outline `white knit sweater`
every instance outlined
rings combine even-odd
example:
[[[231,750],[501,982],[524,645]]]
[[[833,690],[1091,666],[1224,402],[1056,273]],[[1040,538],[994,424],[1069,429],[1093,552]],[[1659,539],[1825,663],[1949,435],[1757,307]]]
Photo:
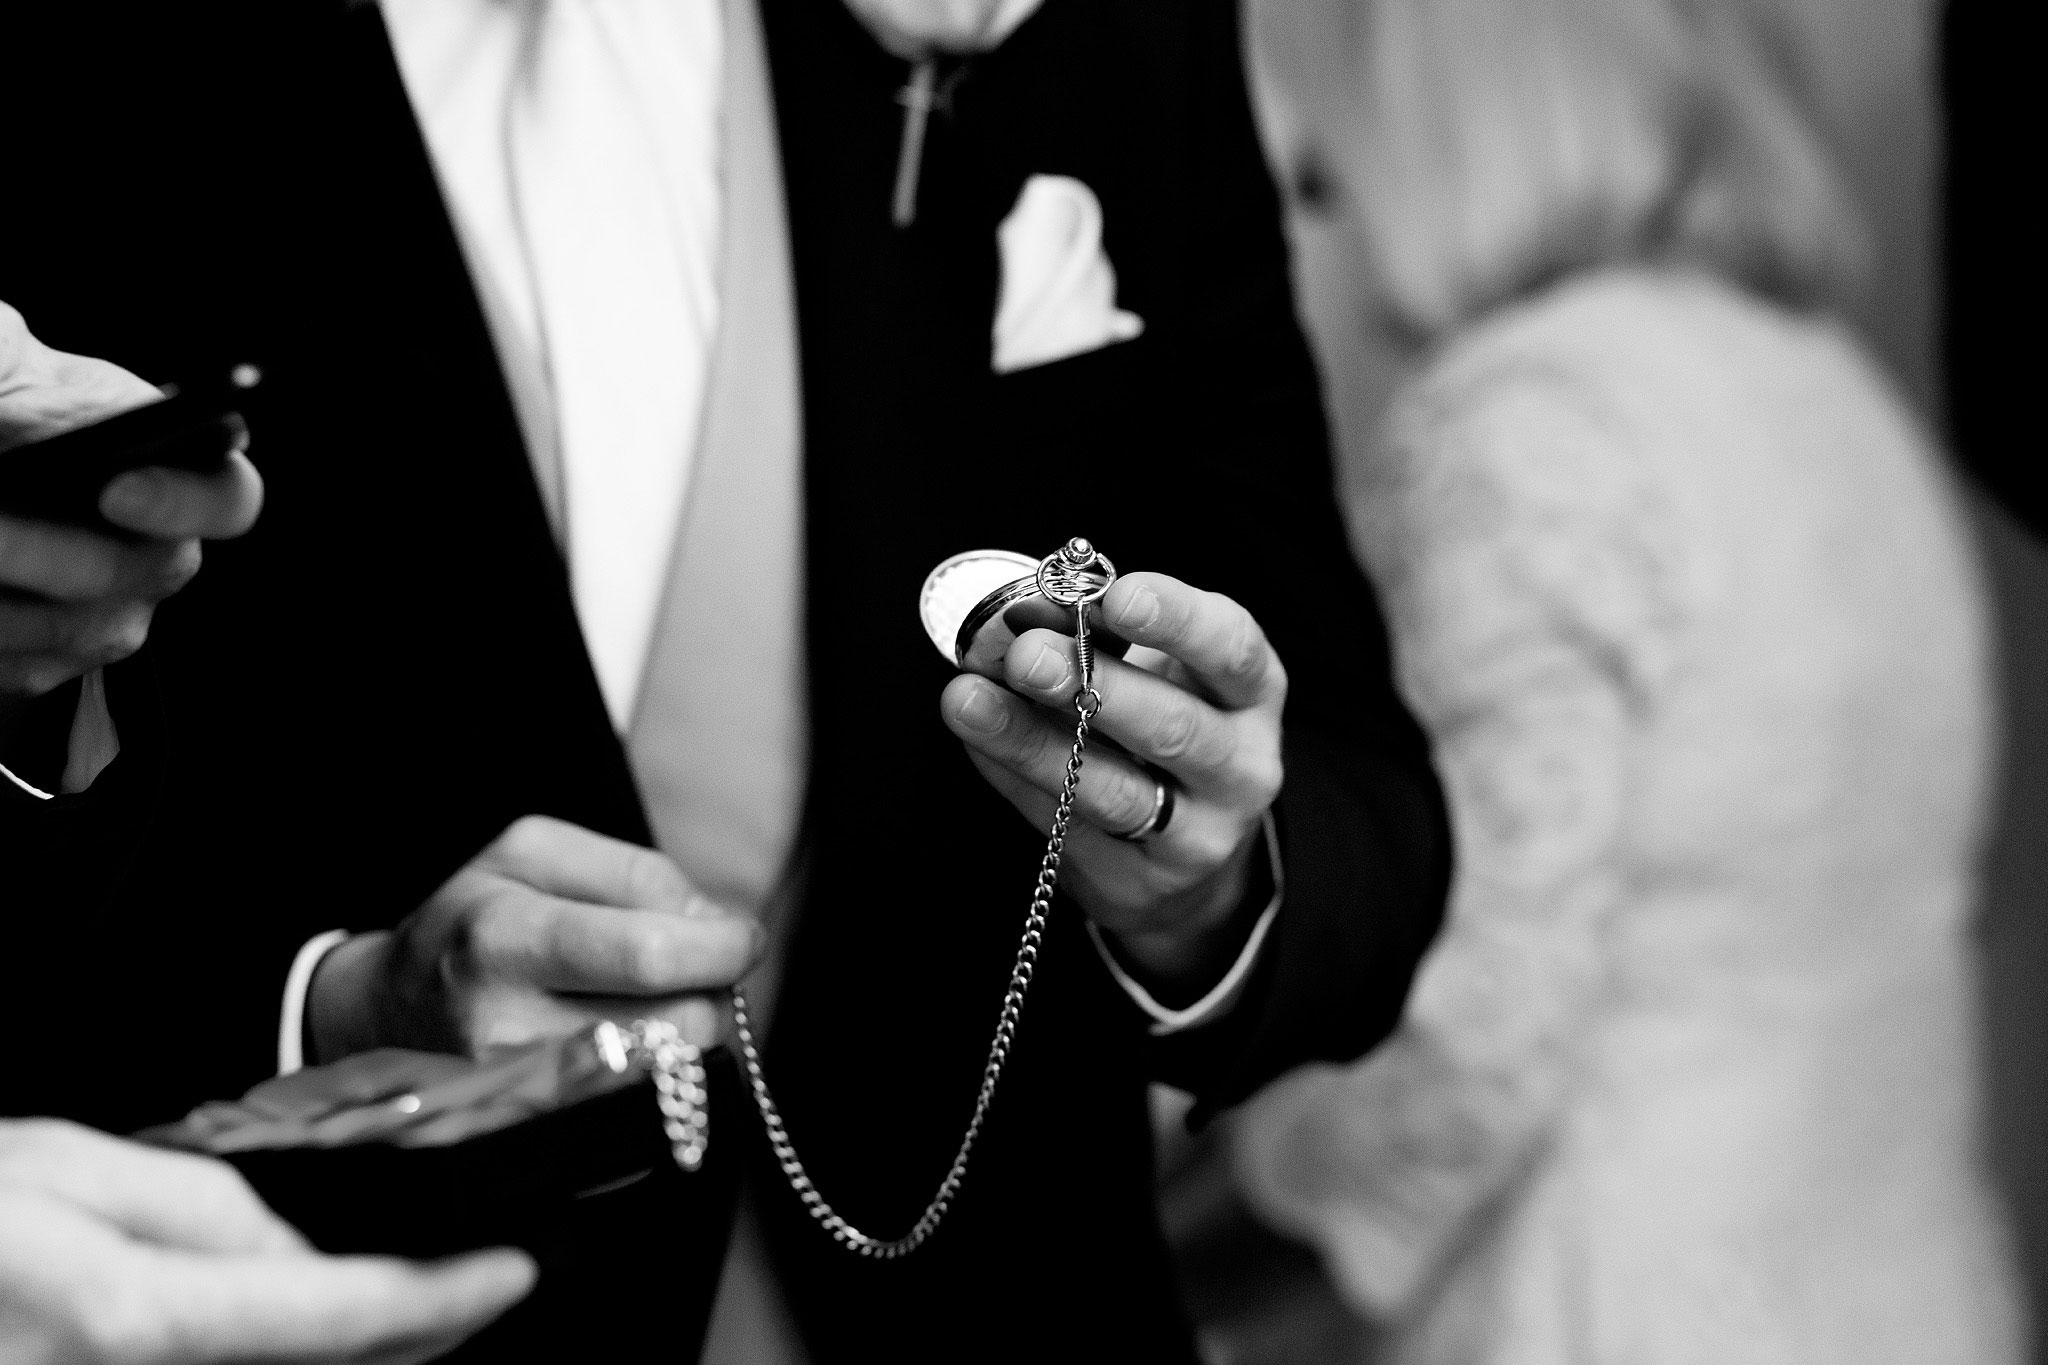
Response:
[[[1299,1072],[1255,1101],[1239,1127],[1238,1168],[1257,1207],[1319,1244],[1353,1305],[1388,1323],[1389,1359],[1484,1365],[2018,1362],[2023,1352],[2013,1272],[1998,1216],[1978,1166],[1971,916],[1991,754],[1988,641],[1981,590],[1956,505],[1928,441],[1847,335],[1692,276],[1616,271],[1572,282],[1465,335],[1398,399],[1357,480],[1357,537],[1386,600],[1405,691],[1435,739],[1456,822],[1457,874],[1450,914],[1394,1041],[1360,1065]]]

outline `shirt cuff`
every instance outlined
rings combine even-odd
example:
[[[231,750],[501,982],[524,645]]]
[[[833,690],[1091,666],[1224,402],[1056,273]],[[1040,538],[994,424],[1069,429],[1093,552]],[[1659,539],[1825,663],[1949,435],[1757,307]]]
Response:
[[[59,787],[64,795],[86,791],[120,752],[120,740],[107,702],[103,670],[95,669],[84,676],[69,735],[66,766]],[[39,800],[51,800],[58,794],[40,789],[0,763],[0,780]]]
[[[16,774],[4,764],[0,764],[0,778],[23,793],[38,800],[48,801],[54,798],[55,793],[45,791],[33,785]]]
[[[323,933],[307,941],[297,953],[288,974],[281,1008],[277,1047],[278,1076],[288,1076],[304,1069],[304,1021],[309,989],[314,974],[327,953],[351,937],[348,931],[336,929]]]
[[[1092,920],[1086,926],[1091,940],[1114,980],[1151,1021],[1149,1029],[1152,1036],[1166,1036],[1196,1028],[1222,1017],[1235,1005],[1260,954],[1283,901],[1285,883],[1275,822],[1269,810],[1262,819],[1274,890],[1271,899],[1254,926],[1240,954],[1224,977],[1198,1001],[1176,1010],[1160,1004],[1149,991],[1123,968]]]

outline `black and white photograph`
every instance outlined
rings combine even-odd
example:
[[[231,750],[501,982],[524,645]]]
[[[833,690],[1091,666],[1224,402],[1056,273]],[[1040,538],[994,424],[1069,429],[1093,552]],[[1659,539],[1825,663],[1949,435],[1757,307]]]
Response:
[[[0,1365],[819,1365],[866,1361],[1170,1365],[2031,1365],[2048,1296],[2048,499],[2036,488],[2040,248],[2019,242],[2041,157],[2014,10],[1969,0],[17,0],[0,11]]]

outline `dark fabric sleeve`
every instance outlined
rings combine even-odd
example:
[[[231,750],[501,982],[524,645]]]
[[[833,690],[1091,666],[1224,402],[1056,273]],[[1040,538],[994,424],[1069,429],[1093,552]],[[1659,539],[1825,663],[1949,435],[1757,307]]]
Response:
[[[69,743],[83,692],[82,681],[75,678],[41,697],[15,704],[15,710],[0,728],[0,762],[19,780],[47,791],[56,791],[67,768]],[[4,784],[15,795],[27,796],[11,783]]]
[[[1197,1095],[1197,1123],[1301,1062],[1354,1059],[1384,1039],[1398,1020],[1410,981],[1441,920],[1451,864],[1447,818],[1425,738],[1394,690],[1385,628],[1371,589],[1355,563],[1336,502],[1317,374],[1296,319],[1280,208],[1251,119],[1233,4],[1201,6],[1196,177],[1202,208],[1194,250],[1184,400],[1203,410],[1203,437],[1189,483],[1200,501],[1187,512],[1200,530],[1228,549],[1231,590],[1259,619],[1289,672],[1284,788],[1276,810],[1286,888],[1282,909],[1244,994],[1229,1014],[1211,1025],[1154,1040],[1155,1073]]]
[[[148,821],[161,776],[160,721],[144,661],[137,659],[108,669],[109,708],[122,742],[117,756],[85,791],[38,800],[9,783],[0,784],[0,849],[4,849],[8,903],[43,909],[59,907],[67,897],[82,905],[98,903],[126,871]],[[38,717],[45,724],[56,718],[65,737],[72,724],[68,710],[59,717]],[[71,709],[77,705],[78,688],[66,689]],[[37,736],[37,743],[55,740],[55,736]]]
[[[229,1096],[268,1070],[282,988],[294,948],[292,920],[285,914],[227,937],[213,930],[220,906],[165,893],[166,866],[183,858],[208,859],[210,851],[164,837],[166,804],[189,799],[167,742],[169,731],[151,656],[153,647],[107,671],[108,701],[122,740],[119,754],[87,790],[41,802],[11,788],[0,792],[0,904],[9,930],[0,958],[0,1029],[17,1042],[0,1094],[0,1114],[63,1116],[116,1132],[175,1117],[200,1099]],[[110,1071],[91,1045],[69,1043],[101,1029],[149,1041],[142,1064]]]

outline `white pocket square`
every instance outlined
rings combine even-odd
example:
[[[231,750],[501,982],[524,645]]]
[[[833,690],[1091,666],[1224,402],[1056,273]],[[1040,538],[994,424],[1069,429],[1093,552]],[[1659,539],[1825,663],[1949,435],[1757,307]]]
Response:
[[[1002,288],[993,328],[992,369],[1001,374],[1048,363],[1137,337],[1145,325],[1138,315],[1115,307],[1116,278],[1101,245],[1102,209],[1094,193],[1079,180],[1066,176],[1035,175],[1026,182],[1015,205],[998,229]]]

